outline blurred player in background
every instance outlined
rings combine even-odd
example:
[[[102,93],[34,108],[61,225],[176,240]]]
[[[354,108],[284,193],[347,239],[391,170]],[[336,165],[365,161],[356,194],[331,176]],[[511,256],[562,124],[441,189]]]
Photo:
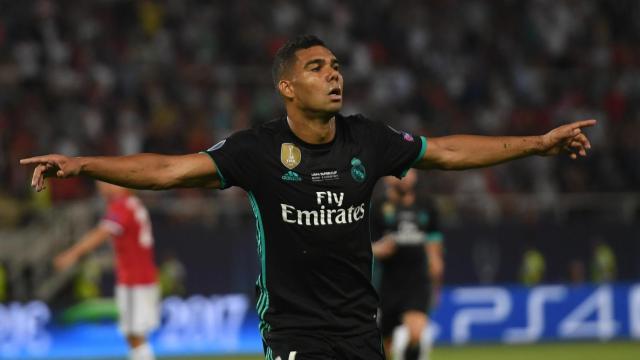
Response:
[[[567,151],[573,159],[585,155],[590,145],[581,128],[595,125],[595,120],[578,121],[558,127],[543,135],[504,137],[458,135],[428,138],[421,137],[398,131],[361,115],[341,115],[344,85],[339,62],[331,50],[316,36],[303,35],[290,40],[277,52],[272,69],[274,84],[285,105],[287,114],[252,129],[239,131],[204,152],[176,156],[147,153],[117,157],[71,157],[55,154],[23,159],[21,164],[36,164],[31,185],[39,191],[45,187],[45,178],[83,175],[127,187],[156,190],[183,187],[226,188],[237,185],[247,192],[256,221],[256,234],[261,270],[256,283],[259,293],[257,308],[266,359],[297,359],[381,360],[385,358],[381,335],[377,326],[378,295],[371,281],[372,252],[369,214],[372,191],[380,177],[392,175],[401,178],[409,168],[458,170],[488,166],[532,155],[554,155]]]
[[[159,320],[159,294],[157,284],[157,270],[154,262],[152,229],[148,212],[142,202],[127,189],[114,185],[97,181],[97,189],[108,205],[106,213],[98,225],[88,232],[73,246],[55,258],[54,265],[61,271],[73,266],[82,256],[92,251],[112,237],[115,252],[117,285],[115,291],[116,301],[119,313],[119,329],[125,336],[129,346],[131,360],[154,360],[153,351],[147,341],[147,334],[157,327]]]
[[[373,254],[380,261],[382,274],[380,286],[381,308],[381,330],[386,349],[391,351],[394,360],[427,360],[431,347],[432,336],[427,329],[429,320],[427,314],[433,302],[437,303],[444,267],[442,252],[442,235],[438,228],[437,213],[432,206],[416,198],[415,187],[417,176],[415,170],[410,170],[404,178],[385,177],[384,182],[386,186],[385,201],[375,208],[373,227],[378,238],[373,244]]]

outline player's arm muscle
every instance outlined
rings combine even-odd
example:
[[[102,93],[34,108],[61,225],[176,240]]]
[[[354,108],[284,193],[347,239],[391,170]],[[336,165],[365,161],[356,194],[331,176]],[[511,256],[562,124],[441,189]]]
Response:
[[[214,161],[205,153],[182,155],[165,155],[145,153],[133,155],[112,157],[70,157],[54,154],[30,158],[21,160],[21,164],[37,164],[32,180],[32,184],[38,191],[44,188],[44,177],[58,177],[63,178],[80,175],[122,186],[135,189],[143,189],[158,190],[183,187],[198,187],[219,188],[221,184]]]
[[[454,135],[450,136],[430,138],[427,149],[422,159],[413,166],[419,169],[432,169],[459,170],[489,166],[539,153],[542,148],[542,140],[540,136],[515,137],[497,137],[466,135]]]
[[[557,155],[563,152],[569,153],[571,158],[575,159],[579,156],[586,156],[591,146],[589,141],[582,129],[596,125],[596,120],[591,119],[572,122],[555,128],[543,135],[537,136],[523,136],[519,137],[511,136],[492,136],[458,135],[435,138],[430,138],[427,149],[423,157],[414,167],[421,169],[437,168],[451,170],[458,170],[488,166],[532,155]]]
[[[199,187],[220,188],[220,182],[217,176],[215,164],[207,154],[199,153],[200,154],[176,155],[141,154],[111,158],[87,158],[83,164],[81,173],[100,180],[131,188],[159,190],[174,188]]]

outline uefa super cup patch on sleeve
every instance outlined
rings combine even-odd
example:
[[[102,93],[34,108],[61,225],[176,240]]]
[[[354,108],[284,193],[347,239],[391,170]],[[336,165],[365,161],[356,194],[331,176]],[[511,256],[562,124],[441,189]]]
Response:
[[[414,137],[410,134],[406,132],[402,132],[403,139],[406,141],[412,142],[414,141]]]
[[[412,142],[414,141],[414,137],[410,134],[408,132],[396,130],[396,129],[389,125],[387,125],[388,128],[394,132],[402,136],[405,141]]]

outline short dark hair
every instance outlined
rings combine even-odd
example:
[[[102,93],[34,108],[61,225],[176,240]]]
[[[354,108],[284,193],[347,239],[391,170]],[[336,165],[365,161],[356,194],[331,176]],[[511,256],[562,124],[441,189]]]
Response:
[[[279,82],[283,75],[289,68],[295,60],[295,55],[298,50],[305,49],[315,46],[321,46],[326,47],[324,42],[314,35],[300,35],[287,41],[276,53],[272,67],[272,74],[274,85],[277,88]]]

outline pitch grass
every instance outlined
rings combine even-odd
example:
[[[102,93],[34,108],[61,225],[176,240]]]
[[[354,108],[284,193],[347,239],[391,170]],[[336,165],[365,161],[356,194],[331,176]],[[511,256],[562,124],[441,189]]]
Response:
[[[613,342],[611,343],[550,343],[531,345],[482,345],[458,347],[444,346],[435,348],[430,360],[562,360],[640,360],[640,342]],[[246,360],[264,360],[261,355],[253,356],[196,357],[189,358],[181,357],[162,358],[168,360]]]

